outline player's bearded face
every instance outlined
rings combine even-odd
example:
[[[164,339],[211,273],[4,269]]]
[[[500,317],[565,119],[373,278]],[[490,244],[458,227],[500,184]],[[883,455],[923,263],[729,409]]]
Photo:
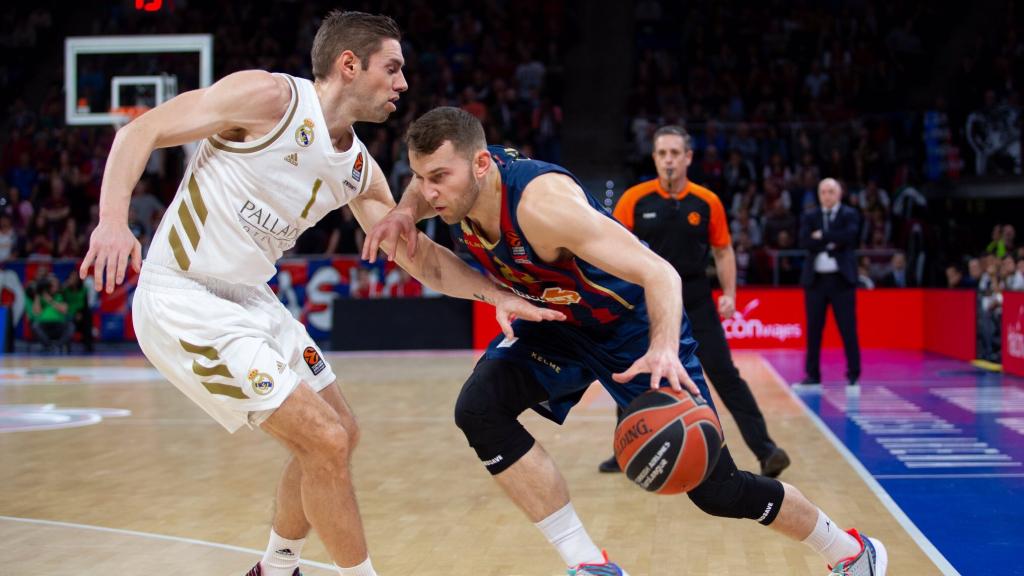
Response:
[[[449,209],[441,213],[442,220],[449,224],[457,223],[464,219],[475,204],[480,193],[481,183],[473,173],[471,164],[467,159],[455,173],[449,205]]]

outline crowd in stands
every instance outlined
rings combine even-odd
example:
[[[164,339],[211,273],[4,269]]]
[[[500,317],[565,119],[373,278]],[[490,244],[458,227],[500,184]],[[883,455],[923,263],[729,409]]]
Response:
[[[993,226],[991,240],[980,254],[967,260],[965,265],[959,262],[949,264],[946,269],[946,287],[973,289],[977,291],[977,309],[978,331],[977,356],[982,359],[999,362],[1001,351],[1001,334],[1003,299],[1003,291],[1024,291],[1024,246],[1016,243],[1016,229],[1012,224]]]
[[[693,137],[694,158],[688,175],[718,194],[729,212],[741,279],[753,283],[793,280],[800,261],[777,253],[794,248],[800,214],[816,205],[816,185],[825,176],[836,178],[845,185],[844,201],[862,213],[861,249],[877,251],[864,265],[864,278],[875,285],[902,264],[880,251],[905,250],[921,237],[926,201],[919,189],[928,182],[984,173],[1020,174],[1020,78],[1024,77],[1024,45],[1014,25],[1015,3],[1002,4],[1006,18],[965,21],[959,8],[921,1],[895,4],[873,0],[857,3],[750,3],[737,1],[680,3],[646,0],[638,3],[635,22],[638,60],[635,68],[628,135],[637,179],[653,176],[651,135],[662,124],[684,124]],[[981,26],[986,32],[955,54],[948,46],[951,38]],[[946,74],[936,74],[934,54],[957,61]],[[990,156],[986,169],[978,162],[984,154]],[[911,261],[911,282],[920,279]]]
[[[412,120],[430,108],[441,105],[461,106],[483,121],[490,141],[515,146],[531,157],[558,162],[560,155],[562,53],[567,36],[564,4],[529,0],[512,4],[486,2],[469,5],[458,0],[436,2],[416,1],[346,7],[394,15],[403,31],[403,47],[410,90],[403,96],[399,111],[384,125],[362,124],[355,127],[372,155],[389,175],[396,194],[406,186],[410,173],[401,137]],[[0,261],[12,258],[81,257],[86,252],[89,234],[98,222],[97,204],[106,157],[114,135],[111,127],[65,127],[60,59],[52,62],[55,72],[35,94],[5,95],[7,137],[0,140]],[[154,17],[128,10],[118,3],[92,12],[92,22],[69,22],[61,11],[44,7],[20,7],[7,16],[10,32],[0,38],[0,44],[12,49],[0,64],[0,78],[25,79],[31,72],[20,57],[42,47],[56,26],[88,35],[117,34],[127,30],[142,34],[214,32],[215,39],[215,78],[241,69],[258,68],[312,78],[308,53],[321,16],[336,6],[321,2],[308,2],[276,10],[274,19],[263,17],[249,4],[227,4],[215,10],[179,9]],[[130,226],[145,246],[175,193],[184,161],[179,151],[155,154],[132,198]],[[363,237],[350,212],[343,209],[303,235],[296,253],[357,254]],[[112,70],[102,76],[95,89],[104,90]]]

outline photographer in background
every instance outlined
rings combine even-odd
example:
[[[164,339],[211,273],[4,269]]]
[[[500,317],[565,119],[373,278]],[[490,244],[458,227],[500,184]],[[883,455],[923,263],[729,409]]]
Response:
[[[74,329],[73,323],[69,320],[69,307],[59,289],[60,285],[56,277],[52,273],[44,276],[37,282],[32,300],[32,313],[30,317],[33,335],[42,344],[44,352],[69,348]]]

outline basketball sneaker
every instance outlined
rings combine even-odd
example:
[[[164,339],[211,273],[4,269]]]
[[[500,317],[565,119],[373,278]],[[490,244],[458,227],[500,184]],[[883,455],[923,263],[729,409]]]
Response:
[[[263,576],[261,565],[258,561],[255,566],[247,572],[245,576]],[[292,576],[302,576],[299,568],[295,568],[294,573],[293,571]]]
[[[836,566],[831,568],[830,576],[885,576],[887,570],[888,558],[886,549],[880,540],[860,535],[855,529],[851,529],[847,531],[861,544],[862,549],[858,555],[840,562]]]
[[[607,551],[601,550],[605,562],[598,564],[581,564],[568,570],[568,576],[630,576],[626,572],[617,565],[608,561]]]
[[[761,462],[761,475],[771,478],[777,478],[784,470],[790,466],[791,462],[787,453],[781,448],[775,447],[770,455]]]

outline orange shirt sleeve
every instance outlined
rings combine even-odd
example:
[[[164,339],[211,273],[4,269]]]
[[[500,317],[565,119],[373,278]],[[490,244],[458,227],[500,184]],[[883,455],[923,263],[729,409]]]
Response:
[[[630,230],[634,230],[634,221],[635,207],[637,202],[644,194],[644,190],[639,186],[635,186],[626,190],[617,203],[613,211],[613,217]]]
[[[731,236],[723,205],[718,197],[712,193],[708,199],[711,210],[711,214],[709,228],[709,241],[712,247],[718,248],[722,248],[731,244]]]

